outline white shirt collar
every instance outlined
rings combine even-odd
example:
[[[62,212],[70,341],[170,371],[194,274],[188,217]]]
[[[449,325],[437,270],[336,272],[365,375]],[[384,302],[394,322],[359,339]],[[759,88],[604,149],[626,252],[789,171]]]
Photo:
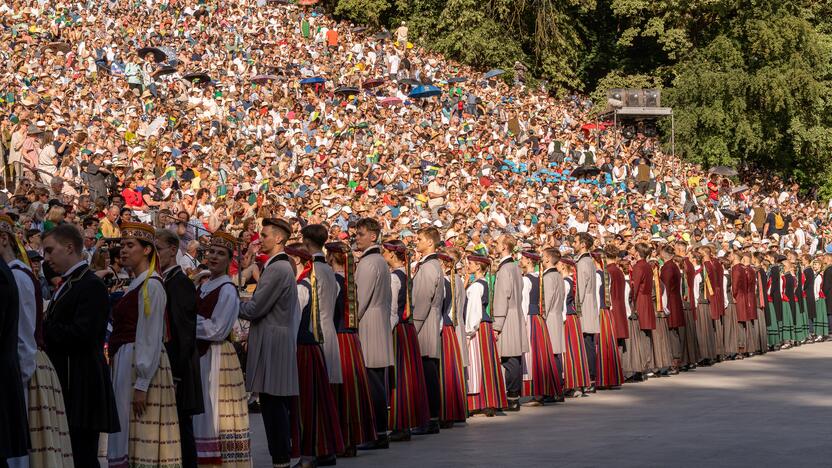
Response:
[[[77,263],[68,269],[68,270],[61,276],[65,278],[72,274],[75,271],[80,268],[81,268],[87,264],[87,260],[82,260]]]

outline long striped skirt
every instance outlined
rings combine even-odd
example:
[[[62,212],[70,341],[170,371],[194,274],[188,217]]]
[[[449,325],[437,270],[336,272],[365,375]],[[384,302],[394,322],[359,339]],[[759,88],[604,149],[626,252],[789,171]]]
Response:
[[[649,344],[649,339],[640,328],[638,320],[631,320],[627,319],[628,331],[628,338],[624,340],[624,344],[622,354],[622,366],[624,375],[628,378],[637,373],[642,373],[646,371],[648,366],[648,362],[652,362],[652,356]]]
[[[442,365],[440,379],[441,393],[440,421],[451,421],[464,422],[467,416],[465,377],[456,329],[453,325],[444,325],[441,331],[442,347]]]
[[[795,340],[799,342],[806,340],[810,336],[808,313],[807,309],[796,304],[795,311]]]
[[[322,350],[319,344],[297,344],[297,352],[299,387],[299,396],[293,398],[294,401],[290,408],[290,418],[294,427],[292,431],[292,456],[323,457],[344,452],[344,446],[338,412],[325,364]]]
[[[767,333],[767,340],[768,346],[773,347],[781,345],[783,341],[782,330],[781,324],[777,319],[776,312],[772,303],[768,302],[766,311],[768,320],[767,321],[766,329]]]
[[[796,341],[796,334],[794,321],[794,317],[792,314],[792,303],[784,301],[782,302],[783,310],[783,320],[780,325],[782,341],[787,343]]]
[[[816,302],[816,317],[814,321],[814,334],[821,337],[829,335],[829,326],[828,317],[826,309],[826,298],[818,298]]]
[[[700,360],[714,360],[717,356],[715,329],[715,323],[710,314],[710,305],[706,303],[698,303],[696,310],[696,334]]]
[[[167,352],[162,346],[158,368],[151,380],[146,396],[147,407],[142,415],[137,417],[132,407],[135,379],[134,356],[134,344],[130,343],[121,347],[112,359],[112,380],[118,414],[121,425],[121,431],[109,435],[107,456],[110,468],[147,467],[177,468],[181,466],[181,455],[180,436],[176,406],[174,385]]]
[[[737,316],[736,305],[732,298],[727,305],[725,313],[722,317],[723,333],[723,354],[727,356],[734,355],[739,352],[739,324],[737,320]]]
[[[28,389],[28,418],[31,446],[29,453],[29,467],[63,467],[72,468],[73,464],[73,456],[69,435],[64,402],[61,385],[52,363],[43,351],[38,350],[35,355],[36,369],[29,382]]]
[[[761,355],[768,351],[768,334],[765,316],[764,315],[764,311],[758,308],[757,313],[757,318],[754,322],[754,327],[756,331],[756,337],[758,345],[758,351]]]
[[[523,396],[542,396],[547,397],[562,396],[563,388],[552,347],[547,325],[544,318],[540,315],[529,315],[529,328],[530,350],[526,357],[528,365],[528,374],[524,380],[523,391]]]
[[[358,333],[337,333],[339,348],[343,384],[333,386],[338,407],[341,430],[345,446],[355,446],[374,441],[376,436],[373,407],[366,369]]]
[[[564,390],[578,389],[590,386],[591,382],[587,357],[580,320],[577,315],[567,315],[565,323],[565,341],[566,349],[563,354],[564,382]]]
[[[673,364],[671,351],[670,336],[666,317],[662,316],[656,317],[656,326],[651,335],[653,355],[653,368],[657,370],[665,369],[669,369]]]
[[[390,397],[389,426],[391,430],[401,431],[429,424],[430,415],[422,361],[416,330],[412,323],[399,322],[393,329],[393,343],[396,362],[394,370],[395,374],[395,385],[390,390]]]
[[[686,323],[685,327],[679,329],[679,334],[681,341],[682,354],[681,361],[685,365],[695,364],[701,360],[699,353],[696,331],[696,322],[694,316],[694,309],[691,308],[687,301],[683,307]]]
[[[467,345],[469,356],[467,395],[468,409],[473,411],[491,408],[497,410],[508,407],[504,380],[494,334],[492,322],[481,322],[475,335],[469,339]]]
[[[596,385],[601,388],[617,387],[623,384],[624,380],[621,355],[615,341],[613,319],[611,311],[607,309],[600,309],[600,316],[599,351],[596,358],[596,366],[598,373]]]

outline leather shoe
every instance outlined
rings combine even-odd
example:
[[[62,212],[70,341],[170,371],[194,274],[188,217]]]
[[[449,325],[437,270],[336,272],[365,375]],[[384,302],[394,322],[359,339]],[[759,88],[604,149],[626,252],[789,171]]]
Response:
[[[505,411],[518,412],[520,411],[520,404],[519,399],[510,399],[508,402],[508,406],[505,410]]]
[[[411,434],[410,430],[405,430],[403,431],[392,431],[389,437],[389,442],[396,442],[411,441]]]
[[[376,440],[368,443],[359,445],[358,448],[360,450],[374,450],[389,449],[389,437],[385,434],[378,434]]]
[[[425,435],[438,434],[440,431],[440,427],[438,421],[431,420],[429,425],[414,429],[410,432],[414,435]]]
[[[337,464],[336,457],[335,455],[331,455],[323,457],[318,457],[317,460],[317,465],[320,466],[334,466]]]

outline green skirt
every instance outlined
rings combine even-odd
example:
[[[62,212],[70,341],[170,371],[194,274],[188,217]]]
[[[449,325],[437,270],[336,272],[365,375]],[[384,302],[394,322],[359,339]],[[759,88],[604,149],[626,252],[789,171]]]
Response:
[[[784,342],[792,342],[796,341],[794,321],[792,314],[792,306],[790,302],[782,301],[783,313],[783,320],[780,324],[781,335]]]
[[[795,306],[795,341],[800,342],[806,340],[809,336],[809,329],[808,310],[804,307],[800,307],[797,303]]]
[[[814,321],[814,334],[818,336],[827,336],[829,333],[829,328],[828,317],[826,311],[826,298],[819,298],[816,302],[816,317]]]
[[[768,321],[767,322],[767,334],[768,338],[767,341],[769,346],[772,347],[778,346],[782,344],[782,335],[780,325],[777,319],[773,305],[770,301],[767,306]]]

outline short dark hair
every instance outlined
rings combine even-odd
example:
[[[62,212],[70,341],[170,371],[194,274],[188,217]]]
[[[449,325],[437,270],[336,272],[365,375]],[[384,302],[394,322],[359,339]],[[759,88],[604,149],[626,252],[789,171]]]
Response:
[[[378,240],[381,234],[381,225],[375,218],[366,217],[358,220],[355,225],[355,229],[363,229],[367,231],[372,232],[376,234],[376,240]]]
[[[76,226],[66,223],[64,224],[60,224],[56,226],[51,230],[44,233],[43,238],[44,240],[50,237],[54,237],[58,243],[67,243],[72,245],[74,250],[80,254],[83,250],[83,237],[80,230]]]
[[[263,227],[271,226],[276,229],[283,231],[287,240],[291,237],[292,233],[292,228],[288,221],[281,218],[265,218],[262,223]]]
[[[609,244],[605,246],[604,250],[604,254],[607,259],[618,259],[619,257],[619,249],[615,246],[611,244]]]
[[[585,232],[580,232],[582,233],[578,233],[578,239],[579,243],[586,245],[587,249],[590,250],[592,249],[594,242],[594,241],[593,237],[589,234]]]
[[[542,258],[550,258],[554,264],[559,262],[561,258],[561,254],[559,250],[553,247],[546,247],[542,252]]]
[[[652,248],[649,244],[641,242],[635,245],[635,249],[642,259],[646,259],[650,254],[652,250]]]
[[[439,247],[441,240],[441,235],[439,231],[436,227],[430,226],[418,230],[417,234],[425,237],[431,240],[434,246],[435,247]]]
[[[172,246],[179,246],[180,242],[180,239],[178,235],[172,231],[168,229],[158,229],[156,232],[156,236],[157,242],[162,241],[166,244]]]
[[[317,247],[320,248],[325,244],[328,238],[328,233],[326,228],[321,224],[311,224],[304,226],[301,230],[301,234],[304,240],[308,240]]]

